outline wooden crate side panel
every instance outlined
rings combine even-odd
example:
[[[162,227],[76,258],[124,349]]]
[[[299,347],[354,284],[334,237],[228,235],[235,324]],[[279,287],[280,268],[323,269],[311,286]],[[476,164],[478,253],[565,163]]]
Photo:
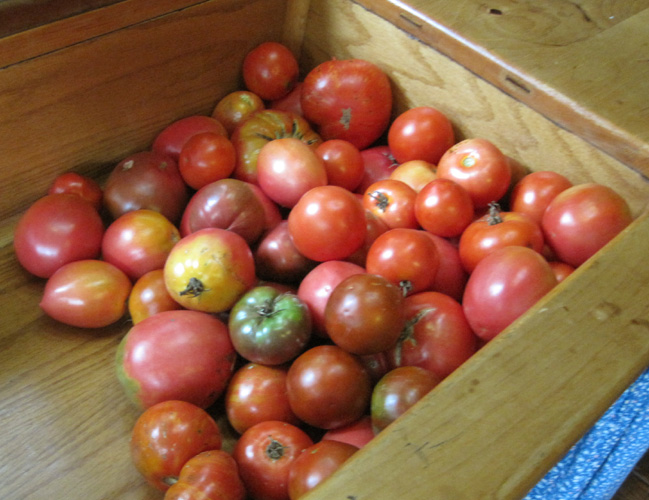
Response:
[[[19,212],[44,193],[56,174],[70,170],[96,176],[128,154],[148,147],[156,133],[177,118],[193,114],[209,114],[220,97],[241,86],[240,73],[241,63],[247,51],[262,41],[281,38],[286,3],[278,0],[235,1],[214,0],[131,26],[0,70],[0,131],[0,149],[3,153],[0,181],[4,193],[0,206],[0,220]]]

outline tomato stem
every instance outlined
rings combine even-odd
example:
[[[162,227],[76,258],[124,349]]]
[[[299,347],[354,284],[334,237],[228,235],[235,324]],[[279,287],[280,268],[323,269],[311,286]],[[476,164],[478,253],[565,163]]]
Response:
[[[500,217],[501,211],[500,205],[496,202],[492,202],[488,204],[489,208],[488,217],[487,219],[488,225],[495,225],[503,222],[501,215]]]
[[[193,297],[198,297],[202,293],[210,290],[205,288],[202,282],[197,278],[191,277],[188,283],[186,288],[179,293],[180,296],[189,295]]]
[[[273,460],[278,460],[284,456],[284,451],[286,447],[276,440],[271,437],[271,441],[266,449],[266,453],[269,458]]]

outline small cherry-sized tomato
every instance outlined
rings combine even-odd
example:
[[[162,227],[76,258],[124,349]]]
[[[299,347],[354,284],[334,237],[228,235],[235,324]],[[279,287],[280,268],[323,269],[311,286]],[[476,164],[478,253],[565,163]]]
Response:
[[[402,181],[406,183],[418,193],[425,186],[433,180],[437,178],[435,165],[423,160],[411,160],[398,165],[391,173],[389,178]]]
[[[531,217],[540,225],[544,213],[547,207],[557,194],[572,186],[572,183],[565,176],[553,171],[538,171],[527,174],[513,186],[509,201],[509,210],[515,212],[524,213]]]
[[[226,136],[212,132],[202,132],[191,137],[183,146],[179,155],[178,164],[180,173],[187,185],[196,190],[212,182],[229,177],[234,170],[236,163],[236,151],[231,141]]]
[[[360,248],[364,242],[367,228],[365,212],[361,202],[355,194],[339,186],[327,185],[314,188],[303,195],[290,212],[288,218],[288,229],[296,249],[306,257],[312,260],[320,262],[344,259]]]
[[[128,311],[134,325],[148,317],[163,311],[180,309],[183,307],[172,299],[166,288],[164,280],[163,269],[155,269],[141,276],[134,284],[128,298]]]
[[[315,152],[323,160],[327,174],[328,183],[342,187],[350,191],[354,191],[358,186],[363,178],[364,174],[364,163],[360,151],[353,144],[348,141],[337,139],[332,139],[319,145]]]
[[[164,500],[245,500],[246,496],[245,486],[239,475],[238,466],[233,457],[223,450],[211,450],[199,453],[187,461],[181,470],[177,481],[165,493]]]
[[[129,276],[132,280],[136,280],[150,271],[163,268],[168,255],[173,247],[180,239],[179,230],[162,214],[153,210],[145,209],[140,209],[125,213],[112,222],[107,228],[102,239],[102,258],[119,268]]]
[[[368,411],[372,388],[372,380],[358,357],[335,345],[319,345],[306,350],[291,363],[287,377],[287,392],[290,405],[296,416],[305,423],[326,430],[342,427],[359,419]]]
[[[305,449],[301,455],[296,458],[289,471],[288,490],[290,500],[297,500],[321,483],[331,475],[360,448],[350,444],[332,440],[323,440]]]
[[[131,433],[130,444],[131,458],[136,468],[144,477],[150,485],[159,490],[165,491],[177,481],[182,468],[189,459],[204,451],[221,449],[222,443],[222,436],[217,423],[205,410],[188,402],[173,400],[169,400],[154,405],[144,411],[137,419]]]
[[[46,282],[40,306],[45,313],[58,321],[73,326],[85,328],[98,328],[110,325],[123,317],[126,311],[126,302],[132,287],[131,280],[116,266],[104,261],[90,259],[71,262],[59,268]]]
[[[235,129],[255,112],[265,109],[265,105],[262,99],[258,95],[253,92],[242,90],[238,90],[230,93],[221,98],[217,103],[213,111],[211,116],[219,121],[225,128],[230,137]]]
[[[265,421],[251,427],[244,432],[235,444],[233,451],[233,456],[239,467],[239,472],[249,495],[256,500],[288,500],[288,482],[290,467],[306,448],[314,443],[305,431],[294,425],[279,421]]]
[[[388,227],[393,228],[406,228],[417,229],[420,227],[415,215],[415,201],[418,194],[414,189],[404,182],[392,179],[384,179],[375,182],[368,187],[362,197],[362,203],[365,209],[372,211],[378,217],[385,222]]]
[[[271,366],[254,363],[247,363],[236,371],[228,385],[225,397],[225,410],[228,421],[237,432],[241,434],[254,425],[263,421],[276,420],[298,425],[299,421],[291,409],[288,399],[286,383],[288,367],[284,366]]]
[[[185,308],[212,313],[228,311],[244,293],[256,283],[254,259],[251,249],[242,237],[231,231],[219,228],[205,228],[184,237],[172,248],[164,266],[164,275],[166,287],[173,299]]]
[[[79,196],[90,203],[99,211],[102,207],[103,193],[101,186],[93,179],[87,176],[74,172],[67,172],[56,177],[49,189],[48,194],[66,193],[75,194]]]
[[[459,142],[446,151],[438,163],[437,172],[438,178],[444,178],[452,180],[463,186],[469,193],[476,209],[485,207],[492,202],[499,201],[505,194],[509,187],[511,179],[511,170],[507,156],[495,145],[491,141],[481,138],[471,138]]]
[[[193,136],[199,133],[206,132],[211,132],[222,135],[227,136],[227,132],[225,128],[218,120],[213,117],[200,115],[193,115],[176,120],[163,129],[155,138],[151,147],[152,151],[161,154],[170,156],[177,162],[181,151],[186,142]]]
[[[48,278],[63,265],[73,261],[97,258],[100,253],[104,227],[101,217],[93,206],[78,195],[65,193],[47,195],[33,203],[20,218],[14,232],[13,246],[17,258],[22,267],[32,274],[41,278]]]
[[[573,186],[559,193],[549,204],[542,218],[542,228],[547,242],[559,260],[576,267],[585,262],[632,222],[633,218],[629,207],[625,199],[610,187],[594,183],[586,183]]]
[[[283,98],[293,89],[297,82],[299,74],[299,66],[296,58],[289,48],[278,42],[269,41],[260,44],[248,52],[243,62],[242,72],[245,85],[248,90],[255,93],[264,100],[273,100]]]
[[[336,345],[351,353],[361,355],[374,354],[388,350],[395,345],[405,324],[405,318],[403,310],[403,290],[385,278],[375,274],[365,273],[350,276],[338,284],[329,297],[325,310],[325,328],[328,335]]]
[[[455,142],[453,127],[447,116],[436,108],[425,106],[409,108],[394,119],[388,131],[388,145],[397,161],[403,163],[412,160],[422,160],[436,165],[441,157]]]
[[[474,218],[474,206],[471,197],[464,187],[452,180],[441,178],[436,178],[421,189],[417,195],[414,206],[416,219],[422,228],[431,233],[438,236],[448,238],[460,236]]]

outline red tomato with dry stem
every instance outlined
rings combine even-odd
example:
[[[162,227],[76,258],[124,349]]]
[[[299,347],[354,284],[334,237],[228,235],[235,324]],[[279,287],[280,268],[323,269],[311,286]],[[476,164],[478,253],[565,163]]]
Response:
[[[193,457],[202,452],[209,450],[220,450],[222,443],[221,432],[215,420],[202,408],[183,401],[169,400],[157,404],[145,410],[138,418],[131,432],[130,445],[131,458],[136,468],[144,477],[150,485],[159,490],[165,491],[176,482],[183,466]]]
[[[452,180],[441,178],[437,178],[427,184],[419,191],[415,200],[415,217],[423,229],[435,235],[447,238],[460,236],[474,219],[474,206],[470,195],[464,187]]]
[[[67,172],[56,177],[49,189],[47,194],[58,194],[62,193],[75,194],[79,196],[93,205],[95,209],[99,211],[102,207],[103,193],[102,189],[98,183],[93,179],[87,176],[82,175],[75,172]]]
[[[230,137],[236,128],[256,112],[265,109],[265,105],[262,99],[258,95],[253,92],[242,90],[238,90],[230,93],[221,98],[217,103],[213,111],[211,116],[221,123],[227,132]]]
[[[187,185],[196,190],[212,182],[229,177],[234,170],[236,163],[236,150],[227,136],[210,132],[202,132],[191,137],[184,145],[180,153],[178,163],[179,170],[183,179]]]
[[[328,183],[342,187],[350,191],[354,191],[358,186],[363,178],[364,174],[364,161],[358,148],[348,141],[337,139],[332,139],[319,145],[315,152],[320,157],[324,164],[327,174]]]
[[[270,41],[262,43],[248,52],[243,62],[242,73],[246,88],[265,100],[275,100],[286,96],[294,87],[297,82],[299,74],[299,68],[298,61],[288,47],[280,43]]]
[[[386,223],[389,228],[406,228],[417,229],[420,227],[415,215],[415,201],[417,196],[417,192],[404,182],[392,179],[384,179],[375,182],[368,187],[363,195],[362,202],[365,209],[369,210]]]
[[[177,163],[181,151],[186,142],[193,136],[199,133],[206,132],[210,132],[225,136],[227,136],[227,132],[225,128],[218,120],[213,117],[200,115],[194,115],[182,118],[173,122],[164,128],[155,138],[152,144],[151,148],[153,152],[169,156]]]
[[[162,269],[156,269],[141,276],[134,284],[128,298],[128,311],[133,324],[136,324],[148,317],[163,311],[172,310],[177,310],[183,307],[172,299],[166,288]]]

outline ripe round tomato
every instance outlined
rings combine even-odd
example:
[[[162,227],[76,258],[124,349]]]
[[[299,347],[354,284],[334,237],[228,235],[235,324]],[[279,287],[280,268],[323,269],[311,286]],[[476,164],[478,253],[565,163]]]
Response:
[[[548,205],[557,194],[572,186],[572,183],[565,177],[557,172],[549,171],[538,171],[527,174],[514,185],[509,200],[509,209],[514,212],[525,213],[533,219],[540,225],[544,213]]]
[[[177,228],[161,213],[146,209],[140,209],[123,214],[109,225],[104,234],[102,242],[102,256],[104,260],[113,264],[129,276],[132,280],[136,280],[148,272],[157,269],[162,269],[172,248],[180,239],[180,234]]]
[[[68,172],[57,176],[49,189],[47,194],[58,194],[63,193],[76,194],[93,205],[95,209],[99,211],[102,207],[103,195],[102,187],[92,178],[73,172]]]
[[[177,480],[182,468],[189,459],[204,451],[220,449],[222,444],[221,432],[216,422],[206,411],[199,407],[183,401],[169,400],[154,405],[144,411],[137,420],[131,432],[130,445],[131,458],[136,468],[144,477],[150,485],[159,490],[165,491]]]
[[[301,197],[288,216],[288,228],[296,249],[307,258],[319,262],[344,259],[360,248],[366,237],[366,221],[364,209],[356,195],[338,186],[327,185],[314,188]]]
[[[399,165],[392,155],[388,146],[380,145],[361,150],[361,155],[363,159],[364,167],[364,176],[355,192],[364,194],[368,187],[377,181],[389,178],[391,174]]]
[[[257,161],[257,182],[265,194],[279,205],[290,208],[294,206],[305,193],[313,188],[327,185],[327,173],[323,162],[308,145],[296,138],[290,137],[267,142],[260,150]]]
[[[464,291],[464,288],[468,279],[468,275],[461,263],[457,246],[446,239],[429,233],[430,238],[435,242],[440,259],[440,263],[436,277],[431,288],[432,291],[437,291],[445,294],[461,302]]]
[[[143,151],[129,156],[121,161],[113,170],[107,180],[104,191],[104,205],[114,219],[127,212],[139,209],[150,209],[161,213],[174,224],[178,222],[189,197],[187,187],[178,169],[177,162],[170,156],[152,151]]]
[[[216,119],[212,117],[200,115],[193,115],[176,120],[166,127],[157,135],[152,144],[151,148],[153,152],[171,157],[177,163],[181,151],[186,142],[194,135],[204,132],[211,132],[222,135],[227,136],[227,132],[224,126]]]
[[[373,439],[374,435],[372,427],[370,415],[365,415],[354,422],[345,426],[329,430],[323,435],[322,439],[334,440],[354,445],[358,448],[364,447],[367,443]]]
[[[464,187],[469,193],[476,209],[486,207],[489,203],[500,200],[508,190],[511,178],[511,171],[507,157],[490,141],[480,138],[471,138],[460,142],[449,148],[439,161],[437,171],[438,178],[444,178],[452,180]]]
[[[40,304],[41,309],[48,315],[56,320],[69,325],[85,328],[97,328],[107,326],[117,321],[123,317],[126,311],[126,302],[132,287],[130,280],[122,271],[110,263],[98,260],[79,260],[64,265],[57,270],[47,281]]]
[[[633,219],[629,206],[621,196],[608,186],[592,183],[573,186],[559,193],[549,204],[542,218],[542,227],[547,242],[559,260],[576,267],[580,265],[593,255],[631,223]]]
[[[178,165],[181,176],[187,185],[196,190],[212,182],[229,177],[234,170],[236,162],[236,152],[234,146],[226,136],[210,132],[203,132],[190,137],[179,153]]]
[[[177,481],[165,493],[164,500],[188,500],[192,499],[211,500],[245,500],[246,496],[245,486],[239,475],[237,464],[230,454],[222,450],[211,450],[202,452],[194,456],[187,461],[181,470]]]
[[[301,455],[296,458],[289,471],[288,490],[290,500],[297,500],[310,491],[330,476],[360,448],[350,444],[332,440],[323,440],[305,449]]]
[[[225,128],[230,137],[236,128],[256,112],[265,109],[265,105],[262,99],[256,94],[252,92],[244,90],[237,90],[226,95],[218,101],[212,113],[212,117],[218,120]]]
[[[417,192],[404,182],[392,179],[384,179],[375,182],[369,186],[363,195],[362,202],[364,208],[371,211],[391,228],[406,228],[417,229],[420,227],[415,215],[415,209],[414,209]]]
[[[422,160],[436,165],[444,153],[454,144],[455,140],[452,124],[446,115],[437,109],[429,106],[422,106],[408,109],[395,118],[389,128],[388,135],[388,145],[398,163],[402,163],[412,160]]]
[[[244,432],[236,443],[233,450],[233,456],[239,467],[239,471],[249,495],[256,500],[288,500],[288,480],[290,467],[305,449],[313,444],[311,438],[300,428],[286,422],[274,421],[265,421],[251,427]]]
[[[290,405],[296,416],[305,423],[323,429],[331,429],[341,427],[357,420],[367,412],[372,390],[372,380],[358,357],[334,345],[319,345],[305,351],[293,361],[289,368],[287,378],[287,392]]]
[[[205,409],[215,402],[224,391],[233,371],[237,356],[229,336],[227,326],[213,315],[197,311],[181,310],[160,312],[141,321],[132,327],[121,341],[116,354],[116,367],[118,378],[128,398],[139,408],[147,408],[165,400],[183,400]]]
[[[100,216],[93,206],[78,195],[65,193],[47,195],[31,205],[20,218],[15,230],[13,243],[16,256],[22,267],[32,274],[41,278],[48,278],[63,265],[77,260],[98,258],[100,251],[104,227]]]
[[[185,308],[212,313],[217,313],[229,310],[242,295],[256,283],[253,254],[245,240],[234,232],[218,228],[206,228],[195,232],[183,238],[172,248],[164,267],[165,284],[172,298]]]
[[[437,178],[435,165],[423,160],[410,160],[399,165],[392,171],[389,177],[391,179],[399,180],[406,183],[418,193],[430,182]]]
[[[299,421],[291,409],[288,400],[286,382],[288,368],[284,366],[270,366],[254,363],[247,363],[235,372],[228,386],[225,396],[225,410],[229,422],[236,431],[241,434],[254,425],[261,422],[273,420],[286,422],[298,426]]]
[[[369,250],[376,239],[382,234],[389,230],[389,227],[378,217],[372,212],[366,209],[364,209],[366,224],[366,233],[364,241],[360,248],[347,257],[346,256],[345,260],[356,264],[362,267],[366,267],[367,255]]]
[[[452,180],[441,178],[437,178],[430,182],[420,190],[415,200],[414,210],[416,219],[423,229],[435,235],[448,238],[460,236],[474,218],[474,207],[471,197],[464,187]]]
[[[291,91],[297,82],[299,71],[298,61],[288,47],[280,43],[271,41],[262,43],[250,51],[244,59],[242,70],[244,82],[248,90],[252,91],[264,100],[271,100],[283,98]]]
[[[375,274],[382,276],[395,285],[400,287],[404,295],[415,293],[428,289],[432,286],[438,271],[440,261],[435,242],[423,230],[402,228],[397,228],[389,230],[377,237],[368,252],[365,266],[368,273]]]
[[[527,247],[515,246],[508,246],[496,250],[482,259],[471,274],[467,283],[462,303],[466,318],[474,332],[483,340],[488,341],[492,339],[524,313],[557,284],[555,275],[548,263],[539,253]]]
[[[365,172],[363,158],[358,148],[348,141],[337,139],[333,139],[324,142],[318,146],[315,152],[318,157],[323,161],[327,174],[328,183],[342,187],[350,191],[354,191],[358,186],[363,178]]]
[[[323,139],[341,139],[349,141],[360,150],[369,146],[381,136],[388,127],[392,109],[392,92],[390,82],[387,76],[376,64],[360,59],[349,59],[345,60],[333,59],[319,64],[307,74],[304,80],[301,93],[301,105],[305,118],[316,126]]]
[[[128,298],[128,310],[133,324],[137,324],[145,318],[153,315],[159,312],[170,310],[177,310],[183,307],[172,299],[167,290],[164,281],[163,269],[155,269],[141,276],[134,284]]]

